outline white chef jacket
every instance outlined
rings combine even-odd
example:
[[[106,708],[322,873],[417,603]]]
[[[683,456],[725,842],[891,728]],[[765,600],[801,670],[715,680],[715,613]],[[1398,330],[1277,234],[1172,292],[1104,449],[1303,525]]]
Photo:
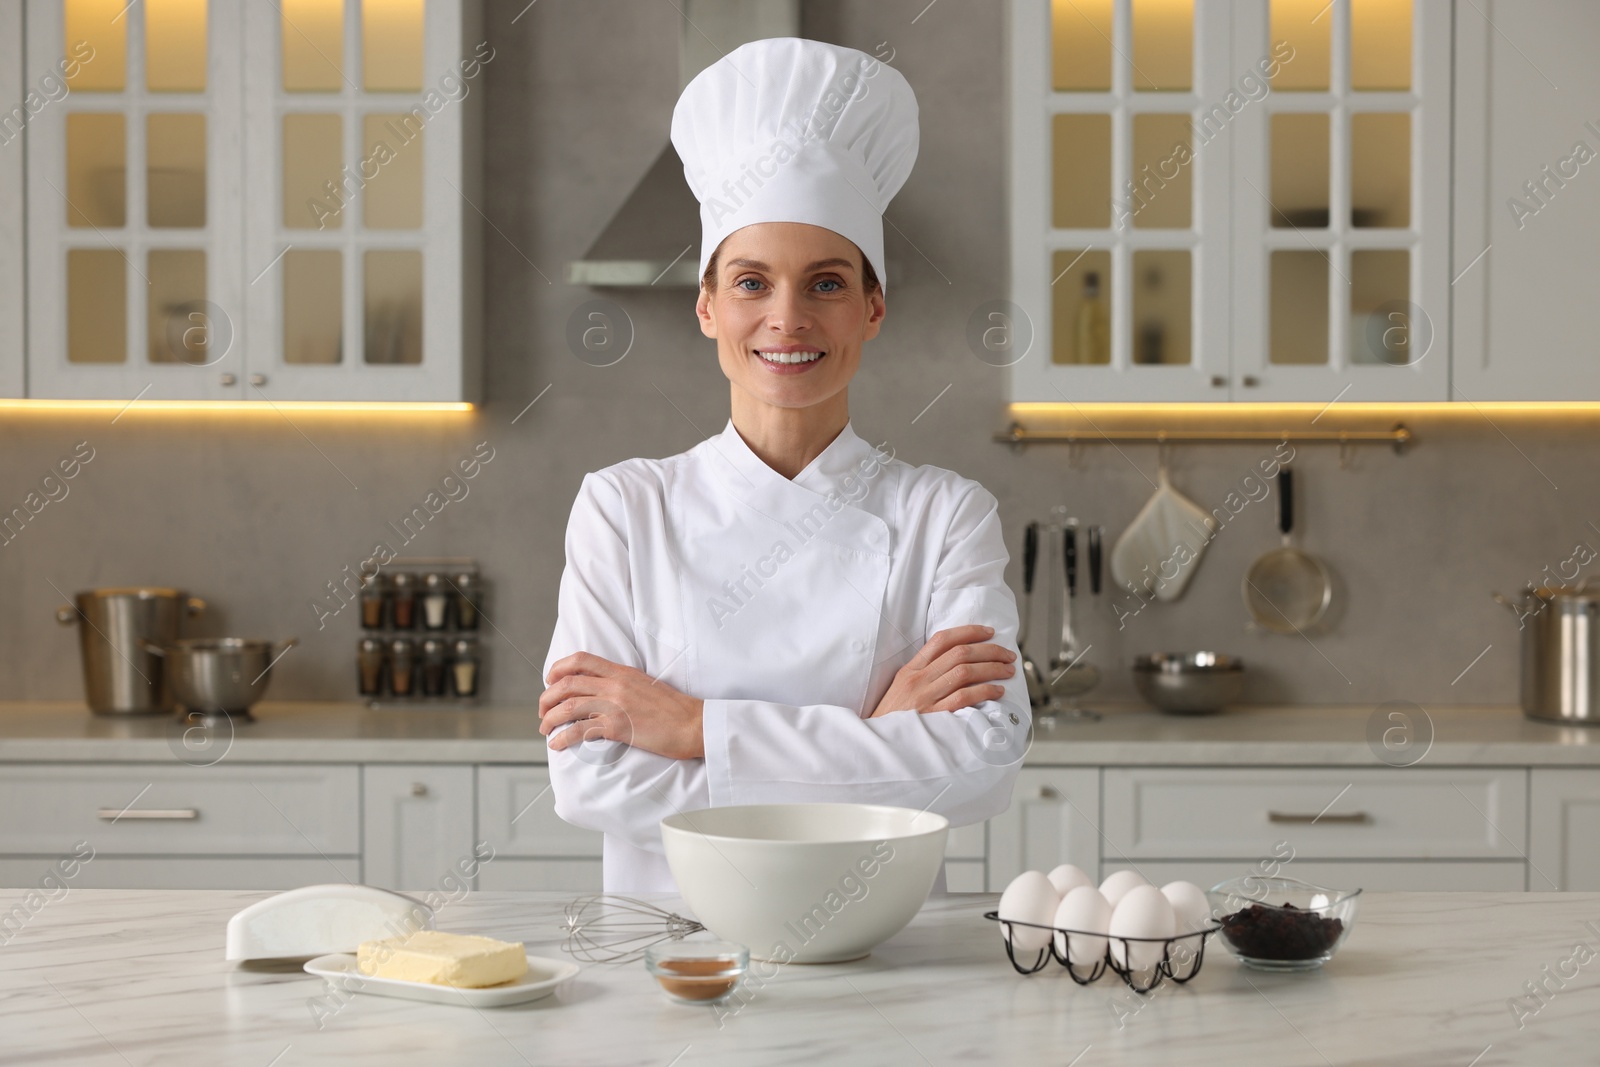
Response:
[[[868,719],[902,666],[939,630],[968,623],[994,627],[994,642],[1015,651],[1018,616],[1014,597],[1002,577],[1007,558],[995,498],[978,483],[937,467],[910,466],[860,439],[849,425],[792,481],[772,469],[749,448],[730,421],[722,433],[677,456],[628,460],[585,477],[570,515],[556,626],[545,667],[579,650],[636,668],[703,702],[704,758],[671,759],[616,741],[596,740],[548,753],[556,813],[568,823],[603,831],[603,883],[607,892],[677,892],[663,849],[659,820],[679,812],[729,805],[802,802],[876,803],[931,810],[961,826],[1004,812],[1025,747],[1031,718],[1021,668],[1003,683],[1005,697],[953,712],[921,713],[908,709]]]

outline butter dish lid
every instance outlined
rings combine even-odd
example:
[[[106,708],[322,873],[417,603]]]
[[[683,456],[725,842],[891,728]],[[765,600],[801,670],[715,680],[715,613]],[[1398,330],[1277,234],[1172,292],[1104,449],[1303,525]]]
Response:
[[[298,888],[270,896],[236,913],[227,923],[225,960],[302,959],[334,953],[355,952],[363,941],[406,936],[416,931],[434,929],[434,910],[423,902],[404,894],[366,885],[326,884]]]

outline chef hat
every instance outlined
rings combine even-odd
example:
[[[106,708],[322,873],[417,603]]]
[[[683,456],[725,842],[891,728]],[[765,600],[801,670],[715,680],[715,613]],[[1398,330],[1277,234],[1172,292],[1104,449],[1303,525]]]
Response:
[[[670,138],[685,166],[686,180],[701,206],[702,236],[699,276],[722,240],[738,229],[760,222],[798,222],[829,228],[857,244],[882,281],[886,279],[882,213],[909,176],[919,142],[916,98],[901,73],[858,50],[800,38],[771,38],[745,44],[702,71],[686,86],[674,110]]]

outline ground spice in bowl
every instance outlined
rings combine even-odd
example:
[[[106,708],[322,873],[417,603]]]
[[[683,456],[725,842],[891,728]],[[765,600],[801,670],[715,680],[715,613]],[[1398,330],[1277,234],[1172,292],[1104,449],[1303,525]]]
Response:
[[[748,949],[732,942],[689,939],[651,946],[645,953],[646,968],[669,997],[680,1002],[706,1005],[722,1001],[732,994],[749,965]]]
[[[670,994],[682,999],[696,1001],[710,1001],[726,996],[737,983],[742,969],[738,969],[738,961],[730,958],[718,959],[697,959],[665,960],[657,962],[654,975],[663,989]]]

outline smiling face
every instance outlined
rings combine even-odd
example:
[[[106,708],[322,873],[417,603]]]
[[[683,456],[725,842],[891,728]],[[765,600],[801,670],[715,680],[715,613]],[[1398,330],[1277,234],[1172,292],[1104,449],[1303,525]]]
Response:
[[[860,361],[862,343],[876,336],[886,311],[881,289],[863,277],[864,256],[854,243],[831,230],[802,223],[772,222],[743,227],[724,239],[716,252],[713,284],[702,286],[696,309],[704,335],[717,340],[720,366],[736,391],[742,391],[749,400],[779,408],[800,409],[841,401]]]

